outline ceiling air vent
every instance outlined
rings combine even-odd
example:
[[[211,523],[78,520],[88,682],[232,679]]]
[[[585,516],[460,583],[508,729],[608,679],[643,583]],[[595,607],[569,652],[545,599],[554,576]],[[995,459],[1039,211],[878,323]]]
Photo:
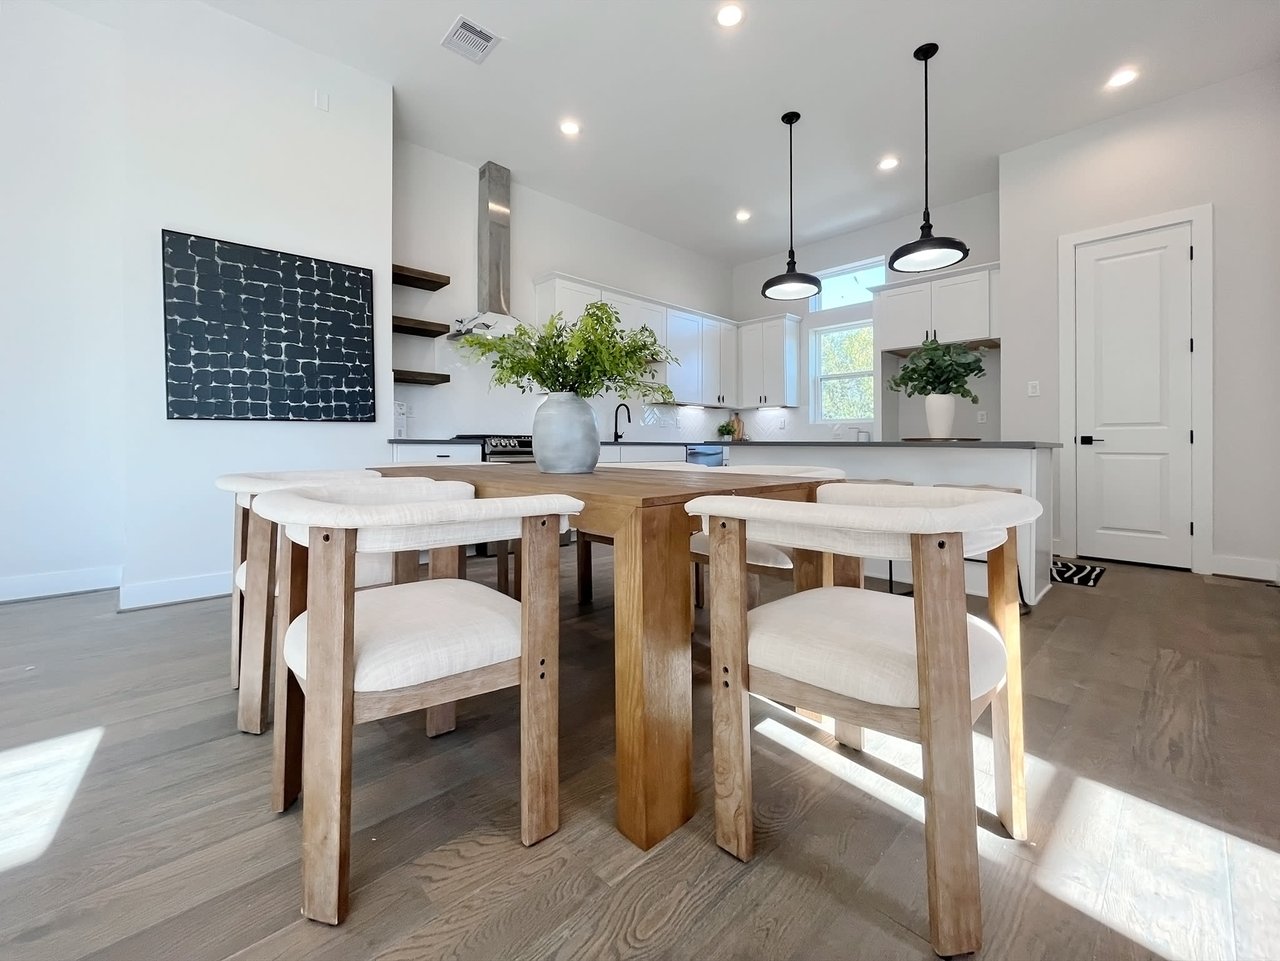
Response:
[[[477,63],[483,62],[493,48],[500,42],[500,38],[463,17],[459,16],[441,42],[442,46],[459,54],[467,59]]]

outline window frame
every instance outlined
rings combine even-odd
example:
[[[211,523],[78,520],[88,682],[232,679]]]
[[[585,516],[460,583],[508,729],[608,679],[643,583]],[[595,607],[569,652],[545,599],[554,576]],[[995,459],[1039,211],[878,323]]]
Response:
[[[819,271],[815,274],[821,280],[850,273],[855,273],[877,265],[884,267],[886,271],[886,278],[884,282],[888,282],[887,269],[887,259],[883,254],[847,264]],[[821,292],[809,298],[807,304],[809,314],[814,315],[826,313],[833,310],[848,309],[865,305],[869,308],[871,301],[865,301],[858,304],[851,304],[833,305],[826,307],[820,307]]]
[[[874,338],[874,323],[871,317],[814,327],[810,332],[809,347],[810,359],[810,423],[817,424],[874,425],[876,414],[876,376]],[[872,332],[873,345],[871,366],[865,370],[839,374],[821,374],[821,341],[824,336],[834,333],[865,328]],[[867,376],[872,382],[872,417],[851,419],[822,417],[822,387],[825,381],[850,380]],[[856,305],[846,305],[845,309]]]

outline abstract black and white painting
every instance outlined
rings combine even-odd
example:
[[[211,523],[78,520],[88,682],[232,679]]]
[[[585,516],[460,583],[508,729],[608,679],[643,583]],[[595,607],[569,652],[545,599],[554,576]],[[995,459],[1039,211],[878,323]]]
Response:
[[[167,230],[162,233],[166,352],[167,412],[168,419],[323,421],[374,421],[374,337],[371,269],[353,266]]]

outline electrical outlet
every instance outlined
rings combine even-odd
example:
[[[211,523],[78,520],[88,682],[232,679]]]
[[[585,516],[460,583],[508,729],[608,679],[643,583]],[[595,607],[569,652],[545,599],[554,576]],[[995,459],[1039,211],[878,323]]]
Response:
[[[318,110],[325,112],[329,112],[329,93],[316,89],[314,95],[314,107]]]
[[[977,411],[977,423],[982,424],[986,424],[988,421],[988,415],[986,411]]]
[[[784,416],[780,416],[778,422],[778,431],[785,431],[787,428],[787,418]]]
[[[1027,396],[1032,397],[1036,397],[1040,396],[1040,385],[1038,380],[1027,381]]]

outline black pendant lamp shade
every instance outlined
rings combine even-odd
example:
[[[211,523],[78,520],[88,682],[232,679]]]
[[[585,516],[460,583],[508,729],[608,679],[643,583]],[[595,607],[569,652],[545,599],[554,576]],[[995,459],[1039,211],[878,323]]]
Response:
[[[928,62],[939,50],[937,43],[927,43],[914,50],[914,58],[924,63],[924,108],[925,124],[924,147],[925,175],[924,207],[920,238],[899,247],[890,256],[888,267],[895,272],[918,273],[941,269],[962,262],[969,255],[969,247],[958,239],[949,237],[934,237],[929,211],[928,124]]]
[[[781,116],[782,122],[788,126],[789,150],[789,247],[786,271],[769,279],[762,285],[761,292],[765,298],[784,301],[805,299],[819,294],[822,288],[821,281],[814,275],[797,271],[794,247],[794,168],[793,137],[794,125],[802,116],[796,111],[789,111]]]

